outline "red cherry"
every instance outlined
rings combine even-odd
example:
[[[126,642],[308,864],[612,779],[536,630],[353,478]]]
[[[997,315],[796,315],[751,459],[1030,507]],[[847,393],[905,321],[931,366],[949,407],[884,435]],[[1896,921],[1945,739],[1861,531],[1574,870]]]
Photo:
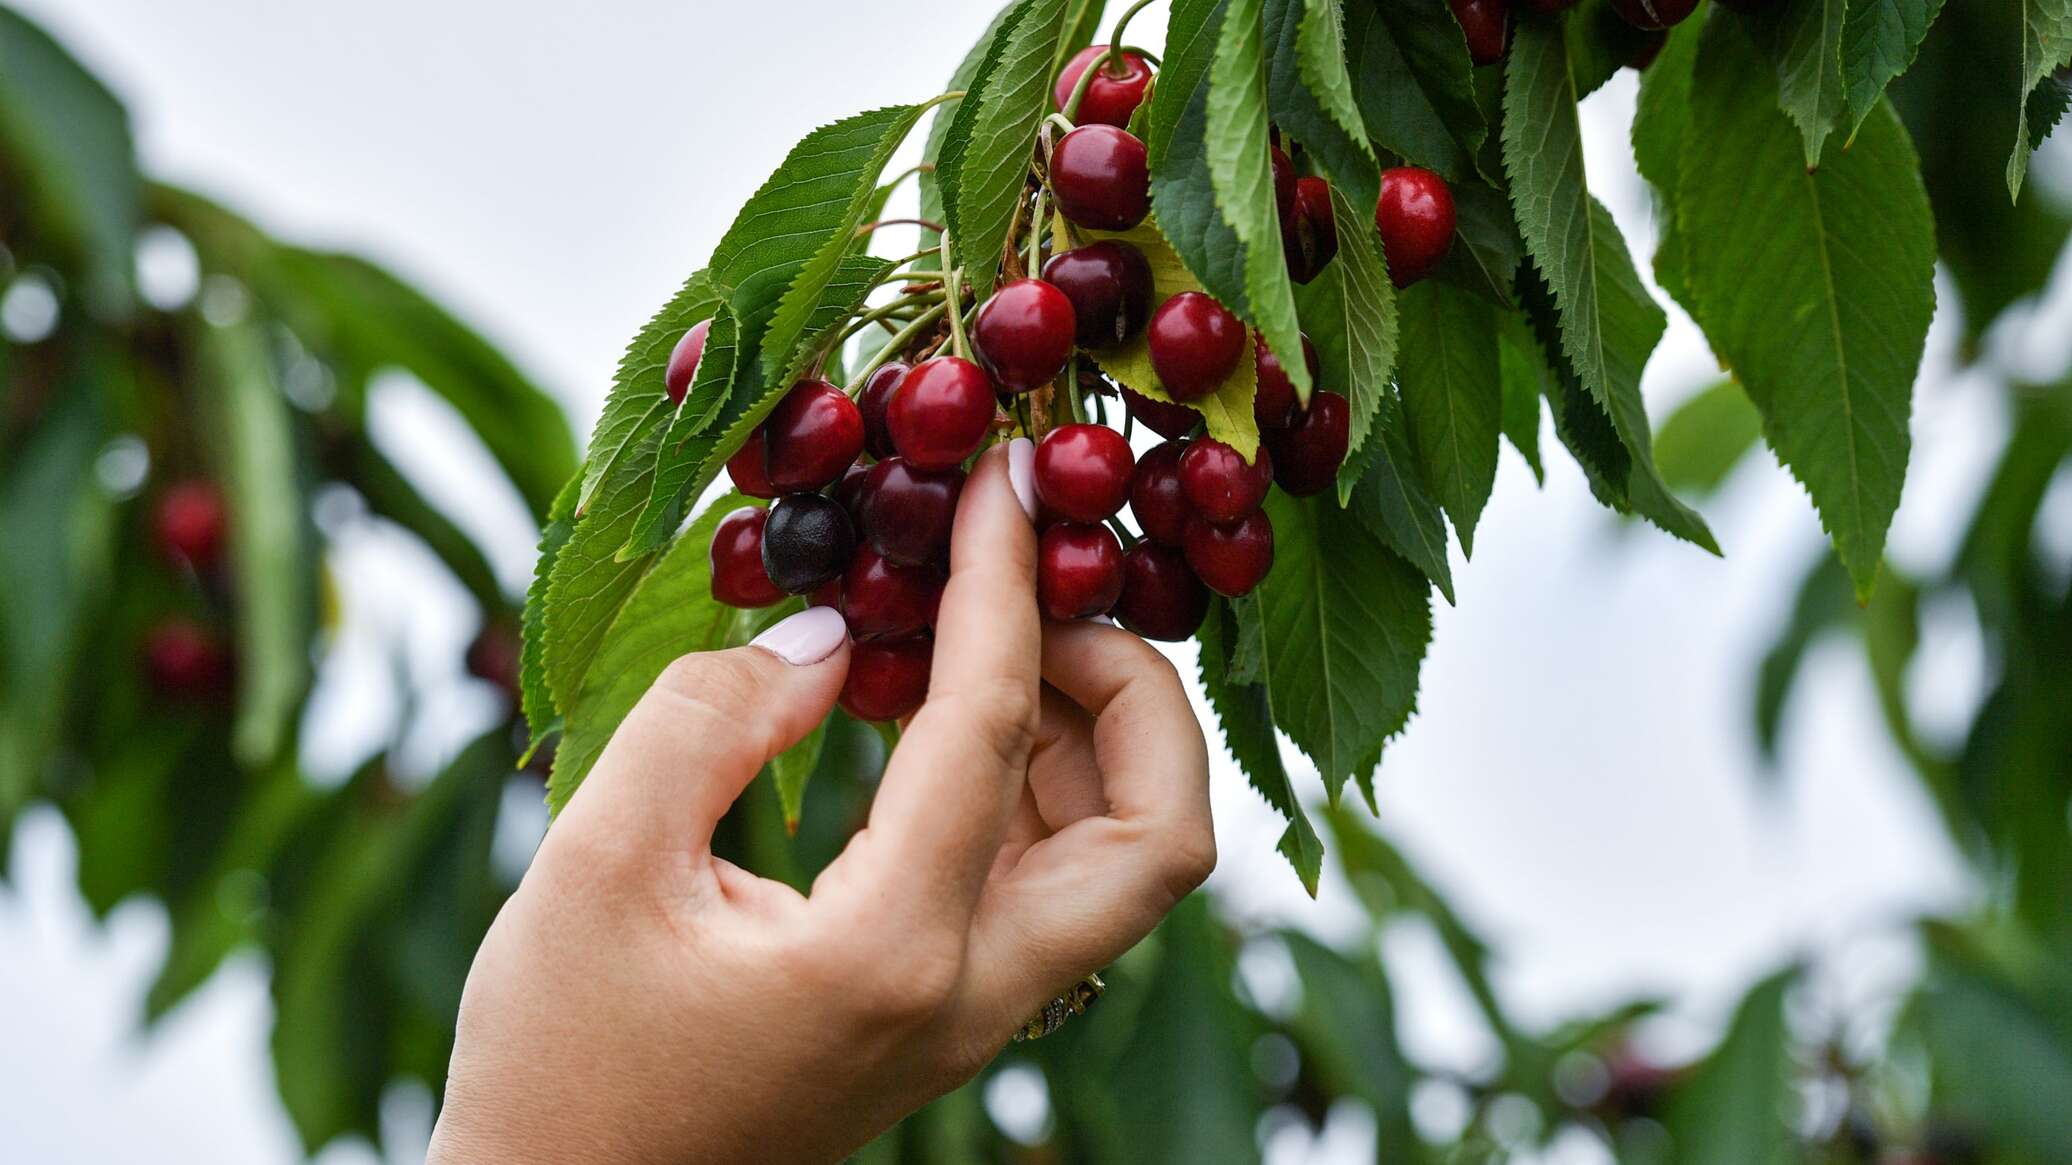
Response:
[[[1300,284],[1308,284],[1335,258],[1338,243],[1328,181],[1320,177],[1306,176],[1298,179],[1296,186],[1295,212],[1291,221],[1283,225],[1284,249],[1291,279]]]
[[[858,643],[852,647],[847,678],[839,698],[841,706],[855,718],[867,721],[892,721],[907,716],[919,708],[926,698],[931,669],[933,641],[923,638]]]
[[[710,326],[710,319],[695,323],[675,344],[665,368],[665,391],[672,404],[681,404],[693,379],[705,345]]]
[[[1289,222],[1295,210],[1297,175],[1292,161],[1287,153],[1277,145],[1270,145],[1270,161],[1278,219],[1284,224]]]
[[[1049,431],[1038,444],[1034,459],[1034,482],[1039,498],[1050,511],[1069,521],[1092,523],[1102,521],[1119,511],[1129,492],[1133,458],[1129,445],[1117,431],[1098,424],[1067,424]]]
[[[1666,44],[1668,37],[1667,30],[1650,32],[1641,31],[1639,42],[1627,56],[1625,64],[1637,72],[1644,72],[1653,62]]]
[[[839,503],[861,529],[864,499],[867,495],[869,467],[858,461],[849,467],[830,492],[831,496]]]
[[[842,607],[851,635],[858,640],[909,637],[934,623],[945,581],[940,571],[931,566],[904,566],[887,559],[868,544],[858,549],[842,579]]]
[[[491,619],[484,624],[470,643],[464,657],[465,667],[469,674],[502,690],[506,695],[515,697],[519,690],[522,649],[522,637],[518,629],[512,622],[502,619]]]
[[[1143,142],[1125,130],[1104,124],[1081,125],[1062,137],[1052,149],[1051,180],[1059,211],[1070,221],[1089,230],[1129,231],[1144,219],[1150,208],[1148,156]]]
[[[1132,115],[1148,94],[1153,80],[1151,71],[1142,56],[1124,50],[1103,67],[1088,84],[1075,116],[1076,124],[1103,124],[1126,128]],[[1054,107],[1062,113],[1085,70],[1107,52],[1109,45],[1097,44],[1081,50],[1063,68],[1054,87]]]
[[[1392,168],[1383,172],[1375,219],[1392,281],[1399,288],[1410,285],[1428,274],[1448,253],[1455,226],[1455,202],[1444,180],[1431,171],[1409,166]]]
[[[924,470],[897,456],[873,466],[865,482],[861,526],[866,540],[889,560],[907,565],[922,565],[934,562],[946,555],[959,495],[966,475],[959,469]]]
[[[1273,481],[1272,459],[1262,444],[1254,461],[1248,464],[1234,448],[1218,439],[1206,438],[1192,442],[1179,459],[1178,470],[1182,489],[1196,514],[1218,524],[1238,523],[1259,509]]]
[[[838,502],[817,493],[796,493],[785,496],[770,508],[762,539],[762,565],[771,582],[788,594],[807,594],[844,572],[852,557],[857,540],[853,524]]]
[[[767,449],[764,426],[757,426],[744,444],[726,463],[727,474],[737,490],[746,496],[763,499],[775,499],[780,493],[771,483],[767,469]]]
[[[1044,614],[1053,620],[1068,621],[1107,613],[1119,597],[1123,586],[1123,554],[1115,535],[1103,524],[1061,522],[1046,529],[1039,540],[1037,580],[1038,602]]]
[[[759,507],[745,506],[731,512],[722,519],[715,531],[709,550],[711,594],[721,603],[739,608],[758,608],[772,605],[785,598],[785,593],[772,582],[764,568],[763,537],[769,512]]]
[[[229,653],[214,631],[192,620],[174,616],[152,627],[146,635],[142,651],[144,671],[151,686],[162,695],[182,699],[199,699],[220,696],[229,688],[233,667]]]
[[[865,429],[865,449],[873,459],[882,460],[897,454],[886,423],[886,408],[893,393],[910,368],[905,362],[892,361],[875,370],[866,381],[857,398]]]
[[[1201,423],[1202,414],[1184,405],[1154,400],[1125,387],[1122,391],[1124,403],[1129,415],[1161,436],[1171,439],[1182,437],[1193,431]]]
[[[843,596],[841,579],[837,578],[829,581],[809,593],[807,601],[809,607],[825,607],[840,608]]]
[[[1011,393],[1027,392],[1056,378],[1072,355],[1076,330],[1074,305],[1062,290],[1040,279],[1027,278],[1004,283],[977,313],[972,330],[972,341],[985,365],[990,369],[1000,390]]]
[[[1119,240],[1104,240],[1053,255],[1042,268],[1043,280],[1057,287],[1071,303],[1076,324],[1075,341],[1083,347],[1097,349],[1115,346],[1133,337],[1145,324],[1151,312],[1154,289],[1150,266],[1140,249]]]
[[[837,386],[824,380],[800,381],[786,394],[764,424],[767,479],[780,493],[817,491],[838,479],[863,451],[865,428],[860,408]]]
[[[153,518],[156,539],[161,555],[176,563],[184,563],[200,573],[213,569],[220,560],[228,523],[226,500],[213,482],[189,481],[172,485],[158,499]]]
[[[1453,13],[1465,33],[1472,63],[1478,66],[1489,65],[1502,59],[1508,46],[1510,34],[1510,15],[1506,0],[1448,0]]]
[[[1255,365],[1257,388],[1254,403],[1255,420],[1262,431],[1285,429],[1296,422],[1300,404],[1295,388],[1276,355],[1270,350],[1263,337],[1255,336]],[[1314,386],[1320,374],[1320,363],[1313,345],[1305,334],[1302,339],[1305,363]]]
[[[1343,395],[1321,390],[1313,395],[1309,408],[1292,428],[1268,435],[1273,460],[1275,481],[1291,495],[1307,496],[1321,492],[1333,484],[1347,453],[1349,442],[1349,403]]]
[[[909,371],[886,405],[887,428],[901,457],[920,468],[941,469],[956,466],[976,451],[987,433],[997,409],[995,388],[984,370],[969,360],[951,356],[928,359]]]
[[[1126,628],[1147,639],[1181,642],[1193,634],[1200,626],[1210,603],[1210,593],[1193,571],[1181,550],[1146,541],[1136,545],[1125,556],[1123,589],[1114,611],[1118,621]]]
[[[1196,515],[1187,528],[1184,550],[1187,563],[1209,588],[1229,597],[1237,597],[1250,592],[1270,571],[1273,559],[1272,523],[1264,512],[1256,512],[1232,526],[1218,525]]]
[[[1611,0],[1612,7],[1619,16],[1634,27],[1649,31],[1658,31],[1672,26],[1687,18],[1696,8],[1697,0]]]
[[[1167,441],[1149,450],[1139,461],[1130,483],[1130,507],[1139,527],[1147,539],[1171,546],[1182,545],[1187,522],[1195,514],[1181,484],[1178,466],[1189,444],[1184,441]]]
[[[1234,315],[1206,293],[1190,291],[1172,296],[1154,312],[1148,326],[1149,355],[1154,369],[1167,393],[1178,402],[1197,400],[1216,391],[1236,368],[1243,353],[1245,331]]]

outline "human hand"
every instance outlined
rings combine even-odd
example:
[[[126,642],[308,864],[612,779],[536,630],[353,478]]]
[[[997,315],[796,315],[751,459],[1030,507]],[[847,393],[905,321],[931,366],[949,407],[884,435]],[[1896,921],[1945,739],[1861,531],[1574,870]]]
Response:
[[[821,607],[791,617],[743,649],[684,657],[671,665],[626,720],[545,839],[531,868],[489,932],[468,979],[432,1162],[704,1162],[835,1161],[922,1104],[971,1078],[1043,1004],[1132,947],[1214,866],[1203,737],[1171,664],[1134,635],[1108,625],[1041,623],[1035,602],[1030,447],[1023,440],[984,455],[961,498],[929,696],[892,754],[866,823],[805,896],[712,855],[713,826],[768,760],[804,736],[835,704],[850,655],[841,615]]]

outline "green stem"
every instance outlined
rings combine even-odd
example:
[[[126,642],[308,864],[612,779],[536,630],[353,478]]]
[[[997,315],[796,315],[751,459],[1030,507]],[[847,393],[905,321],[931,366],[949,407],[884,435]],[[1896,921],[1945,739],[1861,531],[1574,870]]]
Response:
[[[941,292],[923,292],[900,297],[862,314],[854,318],[849,326],[841,333],[836,341],[837,345],[876,322],[940,301]]]
[[[1055,396],[1062,400],[1065,413],[1071,424],[1084,423],[1084,417],[1077,389],[1078,383],[1077,369],[1078,357],[1075,355],[1068,364],[1063,374],[1062,380],[1057,384]]]
[[[1101,60],[1094,63],[1086,72],[1091,73],[1097,68],[1104,67],[1121,52],[1125,51],[1125,32],[1129,23],[1136,15],[1150,4],[1153,0],[1138,0],[1119,16],[1111,31],[1108,51]]]
[[[952,241],[949,231],[943,231],[939,242],[950,325],[950,339],[959,358],[970,360],[970,349],[963,322],[961,299],[963,291],[959,272],[953,263]]]
[[[893,335],[864,366],[854,377],[846,390],[852,395],[859,391],[874,372],[888,362],[941,317],[946,307],[940,303],[931,307]]]
[[[1033,277],[1038,276],[1041,259],[1041,244],[1044,231],[1044,190],[1040,186],[1035,194],[1031,213],[1026,265],[1028,274]]]

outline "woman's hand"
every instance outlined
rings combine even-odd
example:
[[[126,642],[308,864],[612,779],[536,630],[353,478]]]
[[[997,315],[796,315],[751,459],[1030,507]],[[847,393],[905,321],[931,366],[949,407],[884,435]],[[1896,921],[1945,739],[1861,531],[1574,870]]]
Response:
[[[922,1104],[971,1078],[1045,1002],[1129,949],[1209,873],[1214,861],[1203,738],[1174,669],[1146,643],[1113,626],[1041,624],[1035,602],[1030,445],[987,453],[964,491],[955,528],[952,575],[940,608],[931,692],[892,756],[865,826],[804,896],[715,857],[708,848],[716,822],[768,760],[802,737],[832,708],[846,674],[849,647],[840,615],[819,607],[789,618],[749,647],[676,660],[633,711],[549,833],[521,886],[492,926],[468,979],[445,1102],[430,1154],[435,1162],[835,1161]]]

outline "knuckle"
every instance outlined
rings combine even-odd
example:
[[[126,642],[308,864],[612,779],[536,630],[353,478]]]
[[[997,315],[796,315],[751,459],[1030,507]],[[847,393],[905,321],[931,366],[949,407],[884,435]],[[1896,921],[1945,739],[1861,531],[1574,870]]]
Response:
[[[698,712],[728,718],[752,704],[761,685],[759,677],[749,662],[736,655],[723,653],[685,655],[673,660],[663,671],[652,689],[685,702]]]
[[[973,687],[964,697],[971,703],[974,713],[972,721],[1010,767],[1023,763],[1033,747],[1040,727],[1041,703],[1039,695],[1032,684],[1015,678],[1002,676],[991,678]]]
[[[1162,876],[1168,890],[1176,902],[1202,885],[1214,870],[1218,855],[1213,829],[1204,823],[1183,828],[1163,851]]]
[[[924,1026],[951,1002],[962,974],[962,948],[939,942],[890,940],[871,944],[871,955],[856,967],[847,989],[861,1016],[869,1023],[913,1027]]]

